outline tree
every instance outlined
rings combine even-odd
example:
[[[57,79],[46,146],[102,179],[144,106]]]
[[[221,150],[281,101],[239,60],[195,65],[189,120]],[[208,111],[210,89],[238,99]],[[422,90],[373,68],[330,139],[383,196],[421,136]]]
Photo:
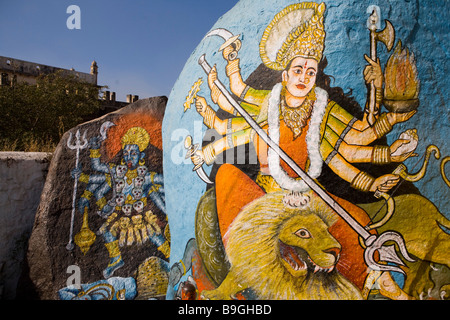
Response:
[[[73,76],[63,75],[62,71],[38,77],[36,85],[29,85],[25,83],[18,83],[11,86],[0,86],[0,110],[2,114],[0,118],[0,139],[15,144],[17,150],[25,150],[27,141],[39,141],[46,144],[50,143],[57,144],[64,132],[77,125],[90,115],[98,112],[101,103],[99,97],[103,88],[80,80]]]

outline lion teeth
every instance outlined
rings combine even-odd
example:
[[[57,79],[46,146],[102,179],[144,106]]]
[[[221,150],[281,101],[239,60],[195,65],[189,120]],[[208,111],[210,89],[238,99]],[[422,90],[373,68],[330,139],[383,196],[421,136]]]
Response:
[[[293,266],[293,268],[295,271],[304,270],[306,267],[303,265],[299,266],[301,265],[295,264],[297,265]]]
[[[315,265],[314,273],[317,273],[320,269],[320,267],[316,266]]]

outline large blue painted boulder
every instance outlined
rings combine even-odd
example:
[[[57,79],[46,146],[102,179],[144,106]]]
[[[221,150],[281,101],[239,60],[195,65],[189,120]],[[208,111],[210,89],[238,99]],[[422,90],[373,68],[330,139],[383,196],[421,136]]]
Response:
[[[448,215],[449,183],[445,167],[450,151],[447,137],[450,133],[447,77],[449,1],[367,1],[329,0],[299,3],[288,0],[242,0],[221,17],[193,51],[170,94],[162,127],[165,200],[171,235],[171,248],[168,299],[365,299],[447,298],[449,256]],[[394,240],[407,250],[395,253],[404,260],[386,259],[384,242]],[[382,255],[380,261],[375,259],[377,248]],[[399,267],[400,260],[410,268]]]

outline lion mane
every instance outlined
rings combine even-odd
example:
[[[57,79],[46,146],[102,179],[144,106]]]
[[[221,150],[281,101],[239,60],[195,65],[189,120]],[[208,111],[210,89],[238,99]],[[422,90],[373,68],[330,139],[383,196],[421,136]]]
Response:
[[[229,274],[217,290],[216,298],[227,298],[234,295],[240,289],[251,288],[260,300],[295,300],[299,299],[316,300],[322,299],[337,300],[352,299],[350,300],[362,299],[359,289],[342,275],[333,267],[325,269],[318,266],[309,258],[312,252],[323,255],[321,246],[325,246],[327,242],[340,244],[326,229],[336,221],[337,215],[319,197],[312,193],[307,194],[310,199],[309,204],[302,208],[294,208],[287,205],[283,200],[286,195],[285,191],[265,195],[246,206],[239,214],[233,222],[224,238],[226,242],[226,251],[231,267]],[[316,221],[308,224],[314,232],[311,241],[316,241],[314,246],[300,249],[304,251],[308,261],[303,267],[308,271],[297,277],[293,276],[284,264],[280,252],[280,234],[284,226],[295,217],[300,220]],[[205,293],[206,298],[213,298],[214,294]]]

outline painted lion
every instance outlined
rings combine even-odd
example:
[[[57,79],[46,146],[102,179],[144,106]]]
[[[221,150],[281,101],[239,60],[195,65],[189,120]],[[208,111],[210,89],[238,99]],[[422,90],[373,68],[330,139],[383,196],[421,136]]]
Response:
[[[334,300],[354,300],[363,298],[359,289],[337,271],[336,267],[341,249],[340,243],[329,233],[328,229],[336,220],[336,214],[317,196],[313,193],[308,194],[310,201],[302,207],[292,207],[285,200],[287,194],[283,192],[269,193],[252,202],[243,209],[233,222],[224,238],[226,242],[226,251],[231,267],[226,277],[217,289],[202,292],[202,299],[233,299],[238,292],[248,288],[254,292],[258,299],[269,300],[289,300],[300,299],[317,300],[321,299]]]

